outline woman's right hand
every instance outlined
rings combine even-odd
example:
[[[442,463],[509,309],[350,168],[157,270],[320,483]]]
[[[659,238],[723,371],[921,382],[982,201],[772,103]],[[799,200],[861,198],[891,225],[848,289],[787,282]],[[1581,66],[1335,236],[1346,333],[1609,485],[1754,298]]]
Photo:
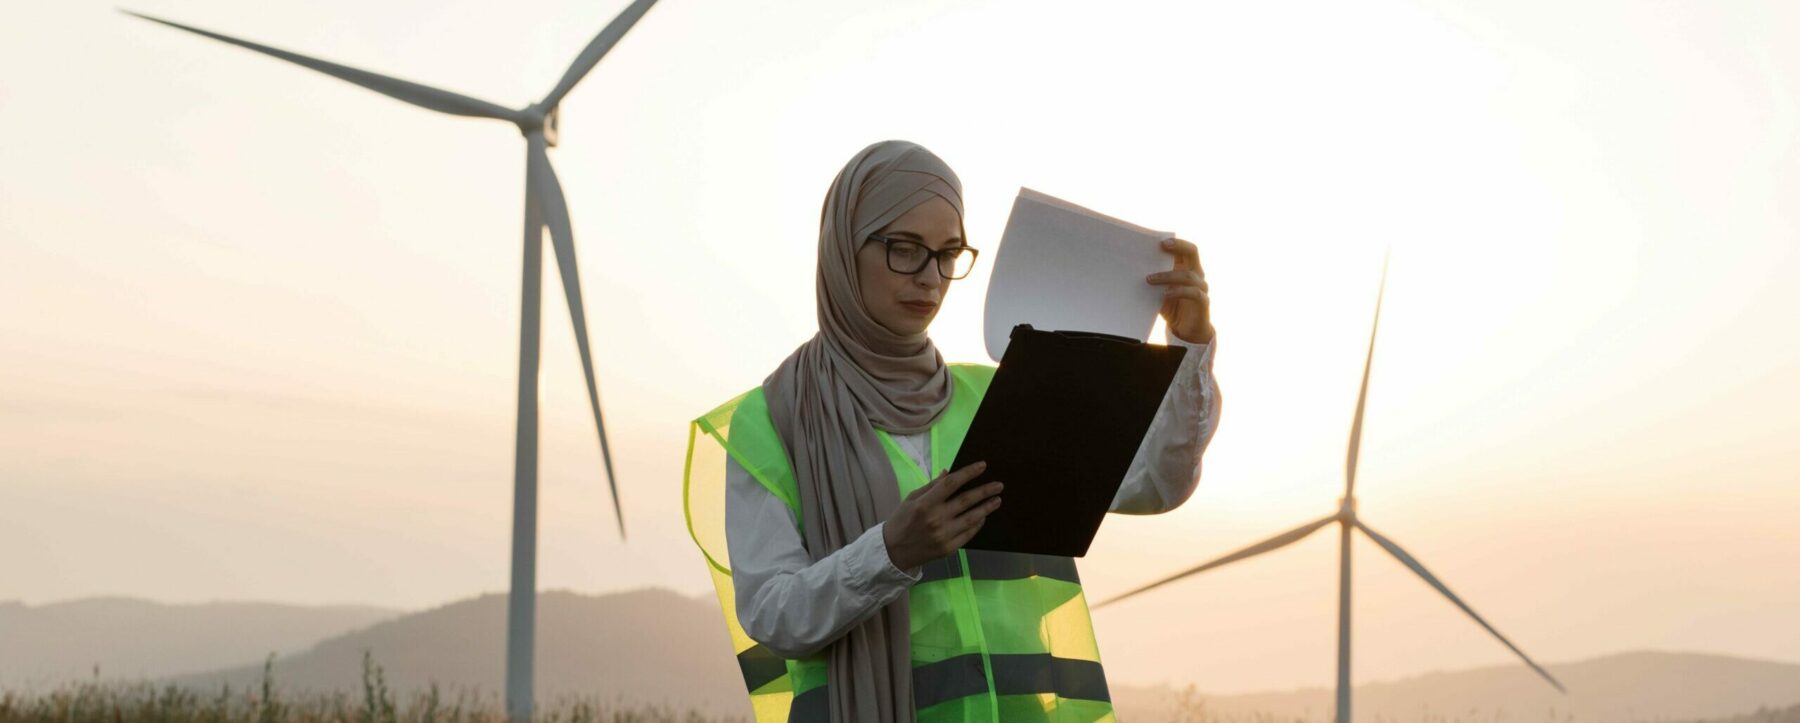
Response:
[[[999,507],[1002,482],[990,482],[960,495],[958,491],[987,468],[985,462],[975,462],[960,469],[948,472],[908,495],[884,524],[884,539],[891,562],[897,569],[908,570],[956,551],[969,541],[981,527],[987,516]]]

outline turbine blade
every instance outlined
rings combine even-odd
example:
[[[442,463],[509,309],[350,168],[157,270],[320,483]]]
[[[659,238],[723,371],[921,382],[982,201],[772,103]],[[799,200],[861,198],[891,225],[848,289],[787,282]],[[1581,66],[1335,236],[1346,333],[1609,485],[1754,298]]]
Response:
[[[457,115],[492,118],[512,122],[518,122],[518,112],[495,104],[423,85],[345,66],[155,17],[126,10],[120,11],[139,18],[241,47],[312,69],[419,107]]]
[[[1492,626],[1423,566],[1419,561],[1392,541],[1358,520],[1355,525],[1389,553],[1435,588],[1513,652],[1560,692],[1568,693],[1564,686]]]
[[[1108,599],[1093,607],[1097,609],[1129,598],[1188,576],[1277,549],[1301,540],[1320,528],[1338,519],[1335,514],[1303,525],[1202,564]]]
[[[1345,498],[1350,497],[1353,493],[1361,440],[1362,428],[1369,379],[1382,300],[1385,290],[1385,280],[1391,248],[1385,257],[1374,317],[1371,329],[1370,339],[1365,360],[1365,368],[1362,376],[1347,453]]]
[[[543,108],[554,108],[597,64],[643,16],[657,0],[635,0],[594,37],[575,59],[555,87],[540,104]]]
[[[541,133],[533,133],[528,137],[530,169],[545,222],[549,229],[574,329],[590,403],[596,423],[604,463],[621,536],[625,536],[622,506],[601,411],[580,286],[570,218],[560,183],[548,159],[545,141]]]

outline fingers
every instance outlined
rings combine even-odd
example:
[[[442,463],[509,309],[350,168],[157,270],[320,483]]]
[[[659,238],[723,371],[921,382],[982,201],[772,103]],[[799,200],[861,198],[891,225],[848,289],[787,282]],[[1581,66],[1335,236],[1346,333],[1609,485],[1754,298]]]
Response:
[[[1194,286],[1206,289],[1206,282],[1203,272],[1192,270],[1178,270],[1153,273],[1146,277],[1147,282],[1153,285],[1180,286]]]
[[[1004,486],[1002,482],[991,482],[950,498],[945,505],[949,515],[957,516],[999,494]]]
[[[933,482],[930,486],[941,499],[947,499],[954,496],[956,492],[968,482],[986,470],[986,461],[977,461],[957,470],[949,472]]]
[[[1197,246],[1189,241],[1177,238],[1171,238],[1163,241],[1162,246],[1164,250],[1176,256],[1177,268],[1185,267],[1191,269],[1200,269],[1200,265]]]
[[[1002,498],[998,496],[991,496],[983,499],[980,503],[972,505],[965,510],[961,511],[953,518],[956,522],[965,524],[973,521],[977,524],[989,514],[1000,506]]]
[[[971,481],[987,470],[986,462],[976,462],[938,477],[907,496],[905,508],[895,513],[907,519],[904,535],[933,557],[952,553],[974,538],[988,514],[999,508],[1002,483],[993,481],[958,494]]]
[[[1165,289],[1164,300],[1192,299],[1209,305],[1210,299],[1209,294],[1200,287],[1186,286],[1175,286]]]
[[[963,514],[958,520],[961,529],[950,542],[952,550],[959,549],[966,545],[979,531],[985,523],[986,517],[1000,507],[1001,499],[995,496],[983,504]]]

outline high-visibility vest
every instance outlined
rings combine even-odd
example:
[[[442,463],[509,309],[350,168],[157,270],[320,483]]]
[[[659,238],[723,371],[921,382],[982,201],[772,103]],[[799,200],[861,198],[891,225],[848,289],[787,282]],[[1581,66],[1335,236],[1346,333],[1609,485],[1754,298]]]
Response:
[[[913,699],[920,723],[1115,721],[1088,609],[1072,558],[975,550],[961,551],[922,566],[922,579],[909,590]],[[691,423],[683,498],[690,533],[705,557],[758,723],[829,721],[826,654],[788,661],[747,637],[737,617],[724,528],[725,455],[729,455],[801,519],[799,497],[789,458],[773,425],[761,388],[754,388]],[[920,469],[885,431],[876,430],[896,473],[902,498],[949,469],[995,370],[984,365],[952,364],[950,370],[955,385],[950,406],[930,430],[930,473]]]

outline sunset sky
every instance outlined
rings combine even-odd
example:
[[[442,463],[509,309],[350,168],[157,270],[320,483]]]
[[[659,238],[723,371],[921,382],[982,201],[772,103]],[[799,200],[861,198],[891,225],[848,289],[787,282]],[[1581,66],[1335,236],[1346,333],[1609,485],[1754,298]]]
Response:
[[[561,291],[545,287],[540,587],[602,592],[656,585],[696,594],[711,590],[679,513],[686,421],[757,383],[815,328],[812,284],[819,204],[835,170],[869,141],[902,137],[931,147],[962,175],[971,245],[993,249],[1022,185],[1197,242],[1214,297],[1223,416],[1194,499],[1162,517],[1108,519],[1081,571],[1094,600],[1333,511],[1383,251],[1393,249],[1358,486],[1364,520],[1405,546],[1520,646],[1545,663],[1646,648],[1800,659],[1800,2],[1756,2],[907,2],[662,0],[563,105],[563,144],[552,151],[571,205],[600,383],[631,538],[618,539]],[[35,604],[93,595],[426,607],[506,587],[508,570],[524,144],[512,126],[427,112],[288,64],[120,15],[109,2],[17,3],[0,15],[0,597]],[[133,0],[128,8],[517,107],[539,98],[624,2]],[[1108,675],[1118,682],[1191,682],[1214,692],[1328,683],[1333,671],[1337,537],[1324,531],[1305,543],[1094,613]],[[1511,654],[1372,544],[1356,546],[1357,681],[1508,661]],[[990,255],[954,287],[930,334],[949,361],[985,361],[980,323]]]

